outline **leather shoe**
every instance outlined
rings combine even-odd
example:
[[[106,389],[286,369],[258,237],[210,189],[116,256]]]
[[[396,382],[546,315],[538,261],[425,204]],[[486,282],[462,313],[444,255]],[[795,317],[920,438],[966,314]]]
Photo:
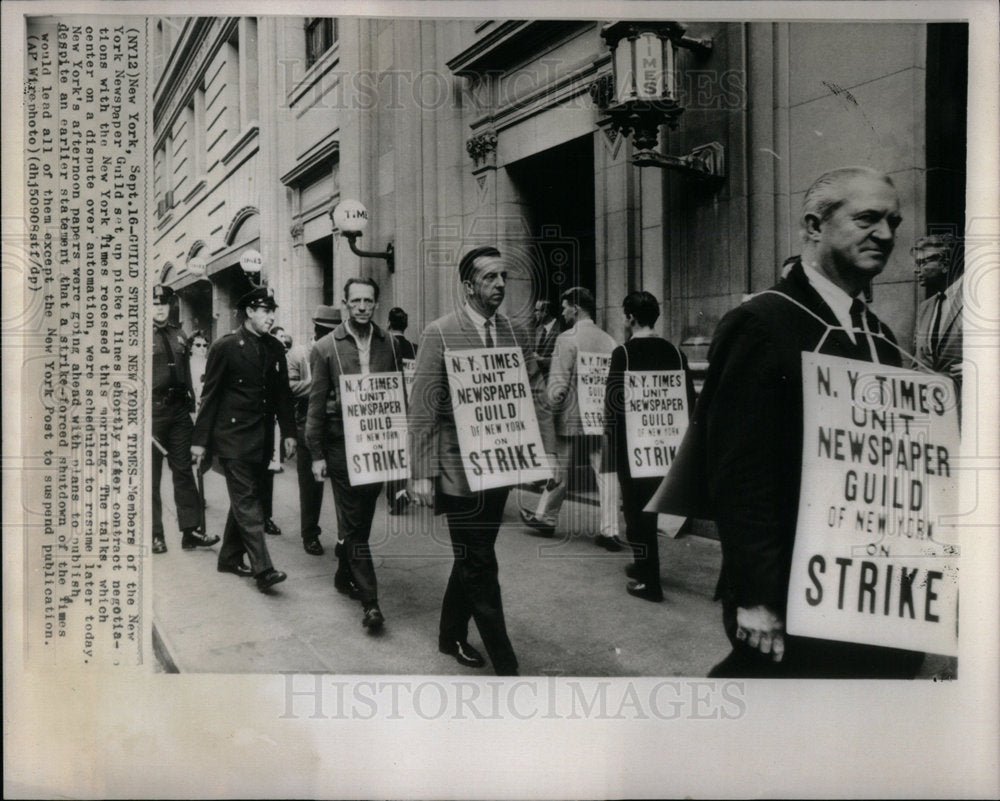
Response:
[[[271,568],[256,576],[256,581],[258,589],[262,591],[272,586],[285,580],[288,576],[283,572]]]
[[[182,549],[187,550],[192,550],[198,547],[209,547],[217,544],[221,539],[217,536],[208,536],[195,529],[189,529],[184,531],[182,539]]]
[[[385,619],[377,604],[368,605],[364,610],[364,616],[362,622],[363,626],[373,632],[378,631],[384,623]]]
[[[618,552],[623,550],[623,545],[617,537],[612,537],[602,534],[598,534],[595,539],[595,543],[600,547],[602,547],[611,552]]]
[[[163,537],[154,536],[152,544],[152,554],[159,554],[167,552],[167,547]]]
[[[281,530],[270,517],[265,520],[264,527],[265,533],[269,535],[276,536],[283,534]]]
[[[468,667],[478,668],[485,666],[485,660],[481,654],[466,641],[439,641],[439,651],[444,654],[453,656],[459,664]]]
[[[217,565],[217,571],[221,573],[231,573],[239,577],[245,578],[252,576],[252,569],[242,564],[236,564],[232,565]]]
[[[319,556],[324,554],[324,548],[318,539],[313,538],[303,542],[303,548],[307,554]]]
[[[664,598],[662,590],[652,588],[640,582],[634,581],[630,581],[626,588],[627,592],[632,596],[653,602],[661,602]]]
[[[354,600],[359,600],[361,596],[360,590],[356,584],[351,578],[343,576],[335,573],[334,582],[335,589],[339,592],[347,595]]]
[[[536,517],[534,513],[521,507],[520,515],[523,522],[531,529],[528,533],[534,536],[549,538],[555,537],[555,526],[546,523]]]

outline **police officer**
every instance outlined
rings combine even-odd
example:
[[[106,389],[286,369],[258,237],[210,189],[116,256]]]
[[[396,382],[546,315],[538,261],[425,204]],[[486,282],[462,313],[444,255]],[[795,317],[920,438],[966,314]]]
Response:
[[[153,446],[152,459],[153,553],[159,554],[167,551],[162,520],[162,505],[160,491],[163,457],[167,457],[173,479],[174,497],[179,527],[183,533],[182,548],[186,550],[214,545],[220,541],[218,537],[208,537],[200,530],[200,500],[192,473],[189,455],[192,433],[191,413],[194,408],[195,395],[192,387],[185,336],[179,325],[172,324],[169,319],[174,292],[169,286],[157,285],[153,287],[152,307],[153,327],[152,425]]]
[[[266,482],[277,416],[287,455],[295,454],[295,420],[284,346],[268,333],[273,324],[277,305],[269,289],[256,287],[238,300],[236,308],[244,312],[245,320],[240,328],[216,341],[209,351],[201,406],[195,423],[191,456],[199,463],[209,449],[217,456],[226,478],[230,507],[217,565],[219,572],[229,572],[239,576],[254,576],[259,589],[263,590],[286,579],[286,574],[273,568],[265,541],[265,514],[261,499]],[[242,561],[244,552],[251,562],[248,568]]]

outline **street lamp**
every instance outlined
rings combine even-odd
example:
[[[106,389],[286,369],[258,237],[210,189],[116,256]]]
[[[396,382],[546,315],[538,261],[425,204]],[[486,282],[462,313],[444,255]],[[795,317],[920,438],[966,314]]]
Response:
[[[613,75],[612,96],[607,111],[612,126],[631,138],[637,150],[631,161],[638,166],[653,166],[680,171],[699,180],[721,183],[725,176],[724,147],[717,141],[695,148],[685,156],[666,155],[657,151],[659,126],[665,123],[672,129],[676,129],[684,109],[680,102],[678,87],[677,52],[679,48],[689,49],[704,57],[712,53],[712,39],[693,39],[685,35],[685,28],[677,22],[654,22],[630,21],[607,24],[600,33],[611,51]]]
[[[368,222],[368,212],[364,205],[357,200],[346,199],[339,202],[329,213],[333,224],[348,241],[351,251],[360,257],[379,258],[386,260],[388,272],[394,273],[394,251],[393,244],[389,242],[385,252],[368,251],[357,248],[356,240],[362,236]]]
[[[248,249],[241,254],[239,263],[242,270],[252,287],[257,288],[263,286],[262,275],[263,259],[261,253],[252,249]]]

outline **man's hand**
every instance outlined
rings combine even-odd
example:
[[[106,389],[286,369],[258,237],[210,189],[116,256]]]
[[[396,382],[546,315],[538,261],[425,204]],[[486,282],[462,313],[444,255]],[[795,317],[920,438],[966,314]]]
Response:
[[[312,463],[312,473],[315,481],[322,483],[326,476],[326,464],[324,460],[314,460]]]
[[[785,651],[784,636],[784,621],[768,607],[763,604],[749,608],[737,607],[737,639],[744,642],[751,648],[759,651],[763,654],[771,654],[773,661],[778,662],[782,660]]]
[[[294,456],[296,451],[297,441],[294,437],[286,437],[284,440],[284,446],[286,458],[290,458]]]
[[[431,479],[423,478],[425,479],[408,479],[407,492],[410,498],[411,502],[419,506],[433,507],[433,483]]]
[[[201,446],[192,445],[190,449],[192,463],[199,466],[205,455],[205,447]]]

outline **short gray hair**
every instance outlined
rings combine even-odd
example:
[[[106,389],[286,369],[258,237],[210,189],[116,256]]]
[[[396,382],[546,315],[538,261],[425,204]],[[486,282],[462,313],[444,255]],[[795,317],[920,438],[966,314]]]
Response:
[[[815,215],[821,222],[825,222],[846,200],[843,190],[844,184],[851,179],[864,176],[882,181],[895,189],[893,182],[887,174],[866,166],[849,166],[828,171],[815,180],[805,193],[801,218],[801,231],[803,239],[807,239],[805,219],[808,215]]]

